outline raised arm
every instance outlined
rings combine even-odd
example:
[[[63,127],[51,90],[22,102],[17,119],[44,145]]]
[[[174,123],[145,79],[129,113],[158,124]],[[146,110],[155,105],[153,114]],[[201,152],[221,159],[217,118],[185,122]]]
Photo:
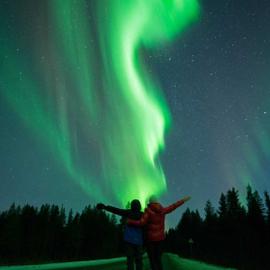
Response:
[[[164,213],[166,214],[170,213],[180,206],[182,205],[192,197],[189,196],[188,196],[184,197],[184,198],[169,206],[164,208]]]
[[[120,209],[109,205],[105,205],[101,203],[100,202],[97,206],[97,208],[101,210],[105,210],[112,213],[123,217],[127,217],[128,215],[129,210],[125,209]]]

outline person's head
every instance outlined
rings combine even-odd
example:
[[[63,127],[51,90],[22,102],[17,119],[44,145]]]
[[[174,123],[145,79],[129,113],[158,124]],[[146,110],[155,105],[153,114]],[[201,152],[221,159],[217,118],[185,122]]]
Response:
[[[141,209],[141,204],[139,200],[138,199],[134,199],[133,201],[132,199],[131,206],[131,210],[135,212],[139,212]]]
[[[158,199],[156,195],[151,195],[149,199],[149,203],[151,204],[152,203],[157,203],[158,201]]]

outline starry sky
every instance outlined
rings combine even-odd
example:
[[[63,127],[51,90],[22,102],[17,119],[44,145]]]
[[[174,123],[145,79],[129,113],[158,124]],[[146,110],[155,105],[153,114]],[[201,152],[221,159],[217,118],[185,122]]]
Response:
[[[188,206],[202,212],[206,199],[216,203],[221,193],[234,186],[240,191],[240,198],[244,202],[245,186],[249,184],[260,192],[270,189],[270,76],[270,25],[269,21],[270,5],[267,0],[219,0],[199,0],[199,15],[183,11],[177,19],[185,22],[180,25],[167,21],[166,14],[161,12],[142,27],[140,41],[143,45],[136,51],[137,55],[135,66],[144,66],[138,70],[146,92],[151,92],[151,106],[158,107],[157,113],[164,117],[151,116],[148,120],[149,112],[136,103],[136,99],[125,90],[119,94],[118,88],[129,89],[128,84],[125,80],[126,66],[121,67],[121,48],[115,53],[120,35],[121,24],[126,27],[129,39],[123,44],[127,45],[136,37],[139,30],[130,21],[129,6],[116,5],[120,1],[79,1],[80,5],[67,1],[0,1],[0,121],[1,125],[0,142],[0,210],[7,209],[12,203],[40,205],[44,203],[54,203],[80,211],[85,205],[100,202],[122,206],[130,195],[143,199],[153,191],[162,194],[161,203],[168,204],[186,195],[193,196]],[[140,19],[156,10],[144,4],[145,12],[133,13]],[[175,225],[185,208],[169,217],[169,224]],[[156,32],[153,21],[169,27]],[[149,142],[151,137],[150,150],[145,154],[145,143]],[[147,135],[152,134],[147,127],[153,127],[156,138]],[[155,154],[159,157],[155,162],[148,161]],[[166,36],[159,33],[166,29]]]

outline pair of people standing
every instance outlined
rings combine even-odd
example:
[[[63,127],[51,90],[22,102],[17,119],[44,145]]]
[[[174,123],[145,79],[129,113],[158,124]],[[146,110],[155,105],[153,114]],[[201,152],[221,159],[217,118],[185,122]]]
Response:
[[[134,262],[136,266],[136,270],[143,270],[142,256],[143,242],[144,240],[147,251],[150,264],[152,270],[162,270],[162,244],[165,237],[165,215],[173,211],[191,198],[188,196],[167,207],[163,207],[158,201],[156,197],[152,196],[149,201],[149,203],[143,214],[141,211],[141,206],[139,200],[133,200],[131,203],[131,209],[126,210],[124,209],[120,209],[110,206],[106,206],[103,204],[98,204],[97,207],[127,218],[127,223],[124,232],[124,240],[126,244],[127,268],[129,270],[134,270]],[[143,239],[143,231],[145,229],[146,239]]]

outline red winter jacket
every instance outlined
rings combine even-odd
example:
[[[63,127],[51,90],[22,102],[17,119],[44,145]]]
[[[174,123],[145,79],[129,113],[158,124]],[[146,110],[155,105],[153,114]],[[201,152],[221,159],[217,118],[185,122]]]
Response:
[[[167,207],[163,207],[160,203],[151,203],[149,204],[140,220],[128,220],[128,225],[142,226],[146,225],[146,230],[147,240],[150,241],[160,241],[165,239],[165,231],[164,229],[165,215],[171,212],[184,203],[184,200],[180,200],[175,203]]]

